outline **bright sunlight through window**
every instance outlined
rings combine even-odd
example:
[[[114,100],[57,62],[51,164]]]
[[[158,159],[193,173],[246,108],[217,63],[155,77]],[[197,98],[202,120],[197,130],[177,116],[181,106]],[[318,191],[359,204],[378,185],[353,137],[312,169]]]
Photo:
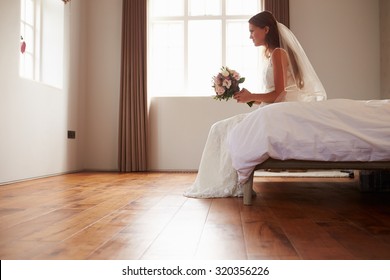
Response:
[[[63,68],[64,16],[64,5],[62,1],[56,0],[21,0],[21,13],[20,38],[21,42],[20,57],[20,76],[56,87],[61,89],[63,82]]]
[[[209,96],[214,95],[212,87],[212,76],[216,75],[222,66],[227,66],[239,72],[246,80],[243,85],[248,89],[257,90],[260,86],[262,76],[259,72],[261,51],[255,47],[249,38],[248,19],[255,14],[261,11],[261,0],[247,0],[243,1],[231,0],[149,0],[149,22],[148,79],[149,83],[148,87],[150,96]]]

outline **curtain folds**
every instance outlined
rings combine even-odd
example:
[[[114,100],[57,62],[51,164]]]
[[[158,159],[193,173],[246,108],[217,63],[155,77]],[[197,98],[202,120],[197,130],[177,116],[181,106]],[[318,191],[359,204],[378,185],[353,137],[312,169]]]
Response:
[[[118,166],[120,172],[126,172],[147,171],[147,0],[123,0],[122,25],[121,77],[119,119],[119,125]]]
[[[263,0],[263,4],[264,10],[269,11],[274,15],[277,20],[285,25],[285,26],[290,27],[289,10],[289,0]]]

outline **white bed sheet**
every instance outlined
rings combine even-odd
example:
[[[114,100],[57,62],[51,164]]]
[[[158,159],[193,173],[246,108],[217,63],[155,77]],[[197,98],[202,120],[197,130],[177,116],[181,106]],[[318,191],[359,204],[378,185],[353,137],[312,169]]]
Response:
[[[262,107],[252,112],[241,122],[232,129],[228,136],[228,144],[232,160],[233,167],[237,170],[240,182],[245,183],[256,166],[269,158],[284,160],[290,159],[303,160],[328,161],[390,161],[390,100],[380,100],[362,101],[342,99],[326,100],[328,101],[306,103],[302,102],[289,102],[272,104]]]

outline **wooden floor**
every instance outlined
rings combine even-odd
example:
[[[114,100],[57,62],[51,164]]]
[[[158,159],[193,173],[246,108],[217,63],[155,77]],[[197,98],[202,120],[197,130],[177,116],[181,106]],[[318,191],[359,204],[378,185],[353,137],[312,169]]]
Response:
[[[76,173],[0,186],[0,259],[186,259],[364,259],[390,259],[390,193],[360,193],[356,179],[256,178],[254,187],[258,194],[252,206],[243,206],[241,198],[208,199],[192,199],[184,197],[182,193],[193,181],[196,175],[189,173]]]

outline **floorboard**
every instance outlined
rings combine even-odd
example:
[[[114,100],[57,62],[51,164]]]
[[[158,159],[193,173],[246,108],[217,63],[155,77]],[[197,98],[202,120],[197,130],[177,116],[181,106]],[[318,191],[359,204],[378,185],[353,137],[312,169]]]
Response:
[[[26,181],[0,186],[0,260],[36,259],[113,260],[179,260],[244,260],[248,259],[289,260],[374,260],[381,259],[390,260],[390,193],[360,193],[358,180],[349,178],[255,178],[254,188],[258,194],[254,199],[252,206],[244,206],[241,198],[199,199],[187,198],[182,195],[185,190],[195,179],[196,173],[141,172],[137,173],[83,172]]]

